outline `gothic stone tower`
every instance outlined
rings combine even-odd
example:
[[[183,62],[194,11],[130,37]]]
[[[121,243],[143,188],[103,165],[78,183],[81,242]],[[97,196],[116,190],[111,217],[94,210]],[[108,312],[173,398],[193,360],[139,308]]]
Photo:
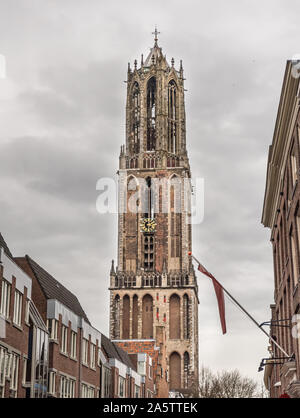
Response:
[[[135,340],[143,348],[142,339],[156,339],[156,326],[164,326],[166,331],[166,348],[170,389],[175,389],[187,392],[196,386],[198,381],[198,291],[195,274],[187,252],[191,250],[190,199],[191,189],[184,190],[183,183],[190,184],[190,170],[186,147],[186,138],[183,67],[181,62],[179,71],[175,70],[173,58],[170,66],[157,43],[157,31],[155,31],[155,43],[144,63],[142,55],[140,69],[135,61],[133,70],[128,66],[126,118],[126,147],[122,146],[119,162],[119,184],[118,265],[116,269],[112,266],[110,277],[110,338],[117,340]],[[154,187],[157,181],[168,183],[168,188]],[[166,201],[168,205],[167,211],[162,208]]]

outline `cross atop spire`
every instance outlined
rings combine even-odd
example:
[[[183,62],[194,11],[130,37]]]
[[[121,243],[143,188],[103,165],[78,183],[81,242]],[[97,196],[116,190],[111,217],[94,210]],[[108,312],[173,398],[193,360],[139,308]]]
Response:
[[[158,39],[158,34],[160,34],[160,32],[158,32],[156,25],[155,27],[155,31],[151,33],[156,36],[154,37],[155,45],[156,47]]]

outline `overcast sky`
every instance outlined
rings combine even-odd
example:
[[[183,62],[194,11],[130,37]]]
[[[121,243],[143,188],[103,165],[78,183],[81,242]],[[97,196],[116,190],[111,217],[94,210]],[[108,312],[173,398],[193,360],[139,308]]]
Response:
[[[15,256],[28,254],[77,295],[94,326],[108,335],[110,260],[116,258],[117,228],[116,215],[99,215],[96,210],[96,183],[99,177],[113,177],[118,167],[119,148],[124,141],[127,62],[146,55],[153,43],[152,32],[156,23],[160,32],[159,43],[168,58],[174,57],[176,66],[182,58],[186,80],[187,141],[193,177],[203,177],[205,181],[205,220],[193,228],[193,251],[202,262],[261,323],[270,317],[269,306],[273,301],[273,271],[269,233],[260,223],[264,192],[268,147],[271,142],[286,60],[300,52],[299,18],[300,6],[298,1],[270,0],[150,1],[42,0],[1,0],[0,5],[0,53],[6,57],[7,70],[6,79],[0,79],[0,191],[0,228]],[[216,302],[211,283],[203,276],[199,276],[200,314],[200,362],[214,370],[238,368],[243,373],[257,379],[263,378],[257,371],[260,360],[267,355],[267,339],[231,304],[227,303],[228,333],[224,337],[221,333]]]

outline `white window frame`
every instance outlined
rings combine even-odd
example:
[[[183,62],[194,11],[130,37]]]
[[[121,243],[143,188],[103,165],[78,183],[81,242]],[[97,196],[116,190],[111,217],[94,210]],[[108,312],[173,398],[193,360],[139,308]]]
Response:
[[[95,388],[91,386],[89,387],[88,388],[88,398],[94,398],[95,396]]]
[[[126,379],[121,376],[119,376],[119,397],[124,398],[125,398],[125,387]]]
[[[71,331],[71,342],[70,353],[70,357],[73,359],[77,359],[77,333],[75,331]]]
[[[83,398],[87,398],[87,388],[88,388],[86,384],[82,384],[81,387],[81,397]]]
[[[6,350],[5,357],[5,377],[6,379],[10,379],[11,377],[11,358],[12,360],[11,353],[7,351]]]
[[[81,398],[95,398],[95,388],[84,383],[82,383],[81,388]]]
[[[11,373],[10,386],[10,390],[14,392],[14,397],[17,397],[17,393],[19,378],[18,380],[19,370],[19,362],[20,356],[15,353],[11,353]]]
[[[6,376],[6,365],[7,353],[7,349],[4,347],[0,346],[0,398],[3,398],[4,396],[4,392]]]
[[[68,328],[66,326],[62,325],[61,334],[61,351],[62,353],[67,355],[68,353]]]
[[[140,398],[140,387],[139,386],[135,384],[135,398]]]
[[[96,359],[95,361],[96,353],[96,345],[92,343],[90,345],[90,367],[94,369],[95,369],[96,365]]]
[[[5,318],[9,318],[10,305],[11,289],[11,284],[7,281],[3,279],[2,282],[1,304],[0,308],[0,312]]]
[[[61,375],[60,378],[60,390],[59,392],[60,398],[74,398],[75,396],[75,389],[76,379],[71,378],[64,375]]]
[[[58,341],[58,321],[55,319],[48,319],[47,322],[47,327],[50,334],[49,336],[50,340]]]
[[[82,343],[82,360],[83,364],[88,366],[88,345],[89,341],[87,339],[83,338]]]
[[[49,386],[48,390],[49,394],[53,395],[54,397],[56,394],[56,372],[52,371],[50,371],[49,374]]]
[[[21,326],[22,324],[22,305],[23,297],[22,293],[17,290],[15,290],[14,304],[13,323],[18,326]]]

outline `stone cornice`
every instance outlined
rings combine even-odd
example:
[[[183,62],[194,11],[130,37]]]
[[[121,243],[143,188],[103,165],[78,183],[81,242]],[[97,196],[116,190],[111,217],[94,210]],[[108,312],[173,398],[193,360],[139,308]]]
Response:
[[[287,61],[286,67],[277,115],[272,144],[269,149],[266,184],[263,209],[262,218],[261,222],[267,227],[272,228],[275,221],[275,216],[281,189],[290,145],[298,111],[299,100],[297,96],[299,79],[293,78],[291,74],[291,61]]]

